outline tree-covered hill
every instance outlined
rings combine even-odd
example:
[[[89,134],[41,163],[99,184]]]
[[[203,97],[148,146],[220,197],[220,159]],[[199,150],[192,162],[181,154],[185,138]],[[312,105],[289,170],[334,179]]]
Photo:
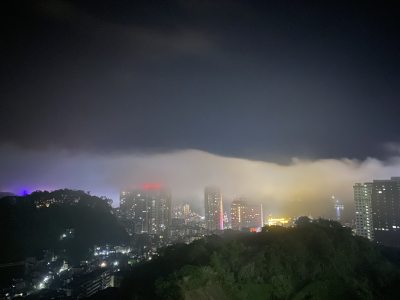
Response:
[[[351,299],[397,299],[396,289],[399,285],[399,266],[385,258],[376,245],[363,238],[353,236],[350,230],[335,222],[317,220],[312,223],[303,222],[294,228],[266,227],[262,233],[230,233],[219,236],[211,236],[194,242],[189,245],[176,245],[166,249],[157,259],[136,267],[123,283],[122,292],[126,299],[185,299],[190,300],[213,299]]]
[[[0,199],[6,197],[10,196],[14,196],[15,195],[9,192],[0,192]]]
[[[40,191],[21,197],[12,196],[1,199],[0,204],[0,238],[2,242],[0,249],[0,261],[5,262],[21,260],[28,256],[36,256],[42,254],[44,250],[60,251],[65,248],[68,256],[75,261],[83,258],[86,254],[88,249],[95,244],[112,243],[119,243],[125,241],[127,237],[125,231],[118,223],[106,199],[90,195],[82,191],[64,189],[51,192]],[[68,229],[72,229],[72,234],[63,239],[62,236]]]

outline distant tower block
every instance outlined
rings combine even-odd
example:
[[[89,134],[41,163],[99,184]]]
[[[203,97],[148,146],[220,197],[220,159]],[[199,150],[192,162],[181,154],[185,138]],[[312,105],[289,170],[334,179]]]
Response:
[[[335,196],[332,196],[332,200],[336,201],[335,202],[334,206],[336,214],[336,219],[337,221],[341,221],[342,214],[343,208],[344,210],[344,206],[343,204],[340,200],[335,198]]]
[[[224,217],[223,204],[221,192],[219,188],[214,186],[209,186],[205,188],[204,198],[205,208],[205,216],[207,231],[212,232],[218,230],[224,230]]]

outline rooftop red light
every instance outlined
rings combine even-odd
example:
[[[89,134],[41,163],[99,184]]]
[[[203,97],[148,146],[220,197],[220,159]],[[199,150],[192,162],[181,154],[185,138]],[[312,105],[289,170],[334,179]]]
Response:
[[[145,190],[156,190],[161,189],[161,184],[157,183],[146,183],[142,185],[142,188]]]

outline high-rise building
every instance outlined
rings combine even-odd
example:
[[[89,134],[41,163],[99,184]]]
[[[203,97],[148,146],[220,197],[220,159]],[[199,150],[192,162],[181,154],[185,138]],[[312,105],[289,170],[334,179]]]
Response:
[[[166,232],[169,228],[171,220],[171,194],[169,190],[156,184],[145,184],[142,188],[138,189],[128,190],[121,191],[120,198],[120,212],[126,220],[131,221],[134,233],[138,233],[161,234]]]
[[[231,228],[234,230],[240,230],[244,227],[246,227],[247,211],[247,203],[245,199],[241,198],[237,199],[235,199],[231,204]]]
[[[233,201],[231,205],[231,219],[232,229],[236,230],[240,230],[243,228],[259,228],[263,226],[262,217],[263,219],[262,212],[262,205],[251,205],[248,203],[246,198],[238,198]]]
[[[388,180],[375,180],[371,183],[359,184],[354,185],[354,196],[356,204],[356,233],[367,238],[376,240],[379,243],[391,246],[400,246],[400,177],[393,177]]]
[[[222,196],[219,188],[214,186],[209,186],[205,188],[204,200],[205,206],[205,213],[206,229],[209,231],[224,230],[223,215],[223,207]]]
[[[246,223],[247,227],[252,228],[259,228],[263,227],[263,221],[262,204],[258,205],[248,205],[247,214],[247,218]]]
[[[223,215],[224,229],[231,229],[231,223],[229,218],[230,214],[230,212],[225,210]]]
[[[186,205],[185,203],[182,207],[183,215],[185,219],[189,217],[191,213],[190,205],[186,203]]]
[[[371,201],[372,187],[371,183],[357,183],[353,186],[355,205],[355,218],[356,234],[369,239],[372,240],[374,231],[373,231],[372,208]]]
[[[374,237],[376,241],[389,246],[400,246],[400,177],[393,177],[389,180],[374,180],[372,184],[372,193],[371,197],[372,201],[372,213],[374,232]]]

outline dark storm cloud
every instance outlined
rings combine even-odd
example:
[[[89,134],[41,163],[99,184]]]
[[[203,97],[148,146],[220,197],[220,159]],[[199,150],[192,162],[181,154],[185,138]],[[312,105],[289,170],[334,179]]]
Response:
[[[398,103],[400,57],[399,24],[399,10],[388,3],[365,2],[297,3],[282,1],[273,4],[264,1],[67,1],[13,2],[3,10],[8,14],[3,19],[1,84],[0,129],[1,143],[15,144],[26,149],[56,147],[77,151],[114,152],[148,151],[161,152],[178,149],[198,149],[219,154],[262,159],[286,160],[291,157],[383,157],[387,146],[398,143]]]

